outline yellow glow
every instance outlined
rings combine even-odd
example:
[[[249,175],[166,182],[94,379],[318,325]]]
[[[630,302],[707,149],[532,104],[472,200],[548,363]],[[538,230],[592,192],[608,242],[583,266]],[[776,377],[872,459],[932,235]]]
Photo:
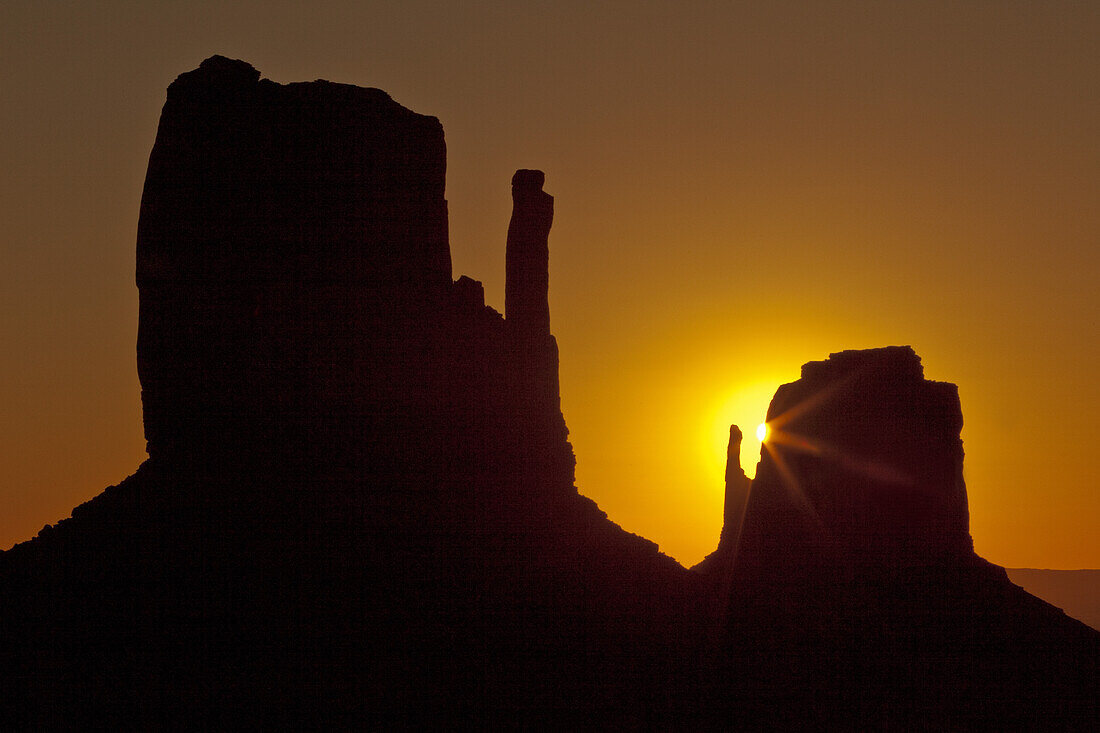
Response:
[[[767,438],[769,430],[767,424],[768,423],[762,423],[757,426],[756,431],[756,435],[759,442],[764,443]]]
[[[709,441],[713,475],[724,477],[730,425],[738,425],[743,435],[740,454],[740,464],[749,477],[754,476],[761,449],[760,429],[751,427],[760,424],[779,383],[768,381],[737,386],[723,401],[710,422],[710,437]]]

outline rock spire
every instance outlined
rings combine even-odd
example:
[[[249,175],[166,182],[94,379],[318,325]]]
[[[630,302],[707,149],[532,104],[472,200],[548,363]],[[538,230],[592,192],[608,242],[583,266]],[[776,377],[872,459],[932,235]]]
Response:
[[[737,425],[731,425],[727,453],[724,500],[723,523],[718,547],[702,561],[693,567],[695,571],[720,576],[722,580],[722,587],[728,591],[727,585],[732,569],[746,503],[748,499],[751,481],[745,473],[740,463],[740,450],[743,434]]]
[[[507,235],[505,314],[506,321],[517,335],[532,338],[542,338],[550,335],[548,295],[549,276],[548,271],[549,260],[548,237],[553,218],[553,197],[542,190],[545,178],[543,171],[520,169],[514,175],[512,181],[513,211]]]

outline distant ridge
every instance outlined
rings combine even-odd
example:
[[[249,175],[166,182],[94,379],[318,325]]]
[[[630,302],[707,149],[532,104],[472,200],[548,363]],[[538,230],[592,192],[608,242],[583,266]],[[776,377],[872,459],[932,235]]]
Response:
[[[1006,568],[1009,579],[1030,593],[1060,608],[1068,615],[1100,631],[1100,569],[1084,569],[1072,570],[1050,569]]]

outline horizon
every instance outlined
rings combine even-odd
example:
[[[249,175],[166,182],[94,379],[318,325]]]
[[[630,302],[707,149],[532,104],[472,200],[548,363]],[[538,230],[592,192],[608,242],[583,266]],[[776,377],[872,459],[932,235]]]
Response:
[[[568,14],[483,9],[462,39],[410,58],[412,40],[453,39],[448,18],[422,17],[420,4],[394,14],[395,35],[357,44],[331,42],[327,34],[353,34],[371,16],[346,4],[328,5],[326,22],[294,28],[295,11],[277,5],[258,27],[255,14],[213,9],[180,11],[133,10],[126,27],[102,5],[60,18],[36,7],[5,8],[5,47],[34,68],[5,64],[5,87],[12,90],[3,142],[5,199],[13,203],[5,286],[4,439],[7,477],[0,545],[5,550],[136,470],[145,453],[133,346],[138,302],[133,274],[138,202],[166,85],[214,53],[245,60],[279,84],[318,78],[382,89],[412,111],[439,117],[447,135],[452,278],[467,275],[485,284],[487,304],[503,313],[504,251],[512,170],[543,169],[557,208],[550,240],[551,329],[560,344],[562,406],[577,458],[577,487],[626,530],[645,536],[686,566],[715,548],[721,523],[725,442],[731,421],[743,431],[742,466],[752,476],[755,429],[776,387],[797,378],[801,365],[846,350],[909,343],[922,358],[926,377],[960,386],[972,535],[979,555],[1011,568],[1091,569],[1099,566],[1096,428],[1095,282],[1100,115],[1095,90],[1099,13],[1069,2],[1038,14],[1010,8],[956,8],[936,17],[931,3],[889,12],[853,2],[837,15],[787,7],[682,14],[646,6],[605,38],[611,11],[579,10],[594,35],[578,33]],[[646,42],[665,51],[674,71],[650,57],[635,70],[609,62],[640,58]],[[156,44],[157,32],[179,24],[193,40]],[[544,52],[566,38],[578,45],[574,59]],[[492,41],[479,60],[456,64],[480,39]],[[612,71],[584,75],[601,59]]]

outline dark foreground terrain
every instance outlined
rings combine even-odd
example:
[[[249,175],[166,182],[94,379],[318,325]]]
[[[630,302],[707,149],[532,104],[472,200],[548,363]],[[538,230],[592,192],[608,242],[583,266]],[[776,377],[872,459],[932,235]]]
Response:
[[[357,727],[656,728],[1092,728],[1096,722],[1100,634],[1020,589],[973,552],[962,467],[961,410],[955,386],[925,380],[919,359],[908,346],[840,353],[803,367],[801,380],[779,388],[768,413],[773,434],[752,485],[733,463],[727,473],[726,527],[716,553],[690,571],[615,524],[574,486],[574,459],[557,392],[558,355],[547,308],[548,237],[554,206],[540,171],[517,171],[506,245],[506,314],[487,308],[480,282],[452,278],[444,194],[446,149],[440,121],[406,110],[381,91],[328,83],[274,84],[245,63],[214,56],[170,85],[143,193],[137,248],[140,315],[137,354],[149,458],[133,475],[0,557],[0,728],[204,729]]]

